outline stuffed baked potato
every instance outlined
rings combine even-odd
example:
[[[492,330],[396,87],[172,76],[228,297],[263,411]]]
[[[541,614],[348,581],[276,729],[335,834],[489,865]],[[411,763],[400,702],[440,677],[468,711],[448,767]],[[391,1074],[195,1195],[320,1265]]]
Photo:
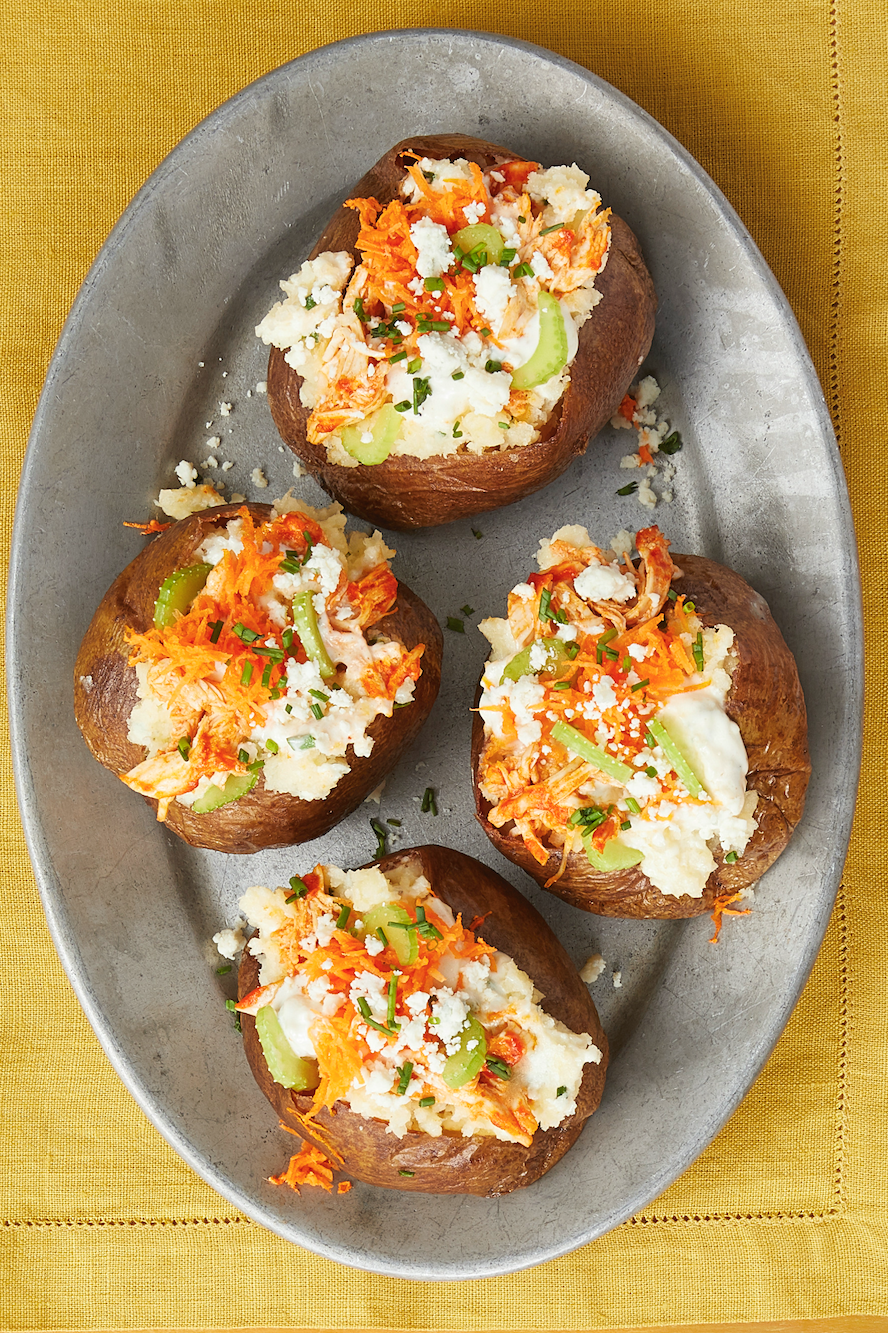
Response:
[[[324,1151],[347,1175],[373,1185],[424,1192],[500,1195],[535,1181],[567,1151],[600,1101],[607,1062],[607,1043],[587,988],[552,931],[526,900],[494,872],[472,858],[442,847],[426,846],[388,855],[377,864],[351,873],[322,865],[286,890],[248,889],[240,909],[259,930],[243,953],[239,974],[239,1005],[246,1053],[253,1073],[284,1125]]]
[[[74,670],[75,718],[94,756],[157,809],[158,818],[191,845],[238,853],[307,841],[324,833],[358,806],[388,773],[422,726],[439,691],[442,644],[441,630],[428,608],[393,576],[380,534],[346,534],[339,505],[322,512],[288,499],[276,505],[228,505],[204,510],[177,522],[152,541],[113,583],[86,632]]]
[[[656,297],[635,238],[624,221],[609,212],[578,167],[540,168],[493,144],[455,133],[402,141],[383,156],[334,215],[301,271],[281,284],[287,295],[256,328],[271,349],[267,384],[271,413],[284,440],[321,484],[351,512],[395,530],[432,526],[513,503],[559,476],[615,412],[652,342]]]
[[[598,550],[581,527],[569,527],[540,545],[539,571],[509,594],[508,619],[481,623],[494,649],[484,674],[473,730],[472,760],[477,816],[494,845],[545,887],[574,905],[603,915],[626,917],[686,917],[723,909],[748,891],[784,849],[802,813],[810,770],[805,704],[793,658],[763,599],[738,574],[701,556],[669,555],[668,544],[655,526],[636,534],[637,559]]]

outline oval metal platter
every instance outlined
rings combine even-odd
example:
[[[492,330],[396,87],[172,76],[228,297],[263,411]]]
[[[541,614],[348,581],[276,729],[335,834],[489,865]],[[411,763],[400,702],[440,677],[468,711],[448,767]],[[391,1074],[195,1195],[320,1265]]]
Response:
[[[59,341],[36,416],[17,507],[9,607],[9,669],[18,789],[29,845],[54,941],[80,1000],[118,1074],[174,1149],[237,1209],[296,1244],[354,1267],[412,1279],[471,1279],[527,1268],[583,1245],[642,1209],[696,1158],[741,1100],[781,1032],[811,967],[828,921],[849,835],[860,758],[861,636],[856,551],[842,469],[820,387],[788,303],[739,219],[699,165],[641,109],[585,70],[534,46],[477,33],[421,30],[368,35],[318,50],[252,84],[200,124],[164,161],[119,220],[82,288]],[[199,464],[212,451],[235,464],[223,478],[248,498],[265,499],[292,487],[315,504],[325,500],[281,448],[261,391],[267,356],[253,329],[364,169],[403,136],[457,130],[502,143],[546,165],[577,162],[638,235],[660,295],[657,335],[644,369],[662,384],[660,405],[682,437],[672,500],[653,514],[677,550],[700,552],[737,568],[767,599],[798,660],[809,710],[814,771],[805,817],[786,853],[760,884],[752,914],[727,924],[714,948],[708,918],[680,924],[596,919],[549,898],[492,850],[474,820],[468,766],[471,700],[487,645],[474,626],[483,615],[502,614],[507,591],[532,568],[538,539],[577,521],[604,545],[618,529],[644,527],[653,516],[632,497],[617,497],[628,434],[610,429],[548,490],[481,520],[393,538],[396,572],[445,620],[470,605],[464,634],[446,631],[445,682],[430,722],[385,786],[380,807],[365,805],[325,838],[293,850],[237,857],[191,850],[164,830],[145,805],[91,758],[71,716],[71,672],[81,636],[106,588],[143,543],[122,521],[147,519],[180,458]],[[533,1187],[498,1200],[396,1194],[359,1185],[342,1198],[269,1186],[293,1149],[251,1077],[225,1005],[233,977],[218,977],[212,934],[235,919],[238,895],[251,883],[280,883],[322,860],[357,866],[375,853],[374,816],[401,819],[396,846],[435,841],[475,855],[504,872],[546,915],[578,964],[600,951],[609,967],[592,989],[614,1049],[604,1101],[569,1156]],[[438,816],[420,810],[426,786],[436,789]],[[31,646],[53,642],[34,670]],[[251,476],[259,466],[270,486],[258,492]]]

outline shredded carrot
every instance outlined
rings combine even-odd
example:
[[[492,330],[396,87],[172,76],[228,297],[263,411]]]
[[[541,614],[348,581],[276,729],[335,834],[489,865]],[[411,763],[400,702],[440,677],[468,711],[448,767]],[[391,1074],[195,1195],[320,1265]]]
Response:
[[[123,521],[123,526],[135,529],[139,531],[144,535],[151,535],[165,531],[173,524],[169,522],[164,523],[154,518],[147,523],[142,523]]]
[[[731,908],[730,904],[742,899],[742,892],[732,893],[727,893],[716,898],[711,916],[715,929],[709,941],[711,943],[717,943],[724,916],[736,916],[750,914],[751,908],[739,909]]]
[[[305,1142],[299,1152],[290,1158],[287,1169],[279,1175],[270,1177],[268,1182],[277,1185],[287,1185],[299,1194],[300,1187],[308,1185],[321,1188],[332,1194],[335,1166],[325,1154],[313,1144]],[[343,1182],[338,1188],[337,1193],[343,1193],[352,1187],[350,1182]]]

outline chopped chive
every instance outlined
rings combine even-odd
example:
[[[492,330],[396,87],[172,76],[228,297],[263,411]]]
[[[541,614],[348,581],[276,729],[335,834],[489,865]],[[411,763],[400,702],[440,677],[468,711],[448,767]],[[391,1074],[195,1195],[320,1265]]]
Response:
[[[650,684],[650,679],[647,678],[632,685],[630,692],[636,692],[644,688]]]
[[[460,421],[458,419],[454,424],[452,434],[454,438],[462,438],[463,432],[459,429],[460,425]]]
[[[225,964],[215,969],[217,975],[221,976],[230,973],[232,970],[232,966],[229,962],[229,964]]]
[[[232,999],[226,999],[225,1004],[226,1009],[232,1012],[236,1012],[236,1002]]]
[[[600,646],[603,646],[607,644],[618,635],[619,631],[615,628],[611,628],[602,634],[597,641]]]
[[[289,703],[285,705],[285,711],[288,715],[292,713],[292,704]]]
[[[435,1096],[427,1096],[419,1099],[418,1105],[423,1108],[435,1105]]]
[[[557,1096],[563,1096],[567,1091],[566,1085],[561,1085],[557,1090]]]
[[[354,301],[353,308],[354,313],[358,316],[359,321],[366,323],[369,322],[369,318],[366,313],[363,305],[363,301],[361,297],[357,297]]]
[[[433,172],[425,170],[424,169],[422,173],[427,183],[433,183],[435,179],[435,176]]]
[[[519,215],[517,219],[518,222],[524,224],[527,220],[525,216],[523,216]]]
[[[294,632],[292,627],[287,627],[282,634],[282,643],[285,650],[289,652],[292,646],[293,634]]]
[[[358,998],[357,1004],[361,1014],[366,1023],[378,1031],[388,1036],[395,1035],[390,1029],[374,1020],[372,1017],[368,1002],[364,996]]]
[[[475,273],[481,265],[470,255],[464,255],[461,260],[461,267],[466,270],[472,273]]]
[[[485,364],[485,371],[488,373],[496,373],[502,370],[502,362],[491,359],[490,358]]]
[[[311,294],[307,294],[304,303],[304,307],[306,310],[310,310],[316,307],[317,303]]]
[[[500,256],[500,264],[506,266],[512,263],[512,262],[516,256],[517,251],[513,248],[508,247],[503,249]]]
[[[386,853],[386,841],[387,831],[384,825],[377,819],[370,819],[370,826],[377,840],[377,846],[373,858],[374,861],[381,859]]]
[[[691,612],[695,611],[696,609],[695,603],[692,601],[686,601],[684,604],[684,609]]]
[[[417,373],[422,367],[422,358],[416,358],[408,362],[407,370],[411,375]]]
[[[619,654],[617,650],[609,646],[604,648],[604,653],[608,658],[609,660],[614,661],[618,660]]]
[[[388,939],[382,926],[378,926],[375,932],[376,936],[380,940],[384,947],[388,947]]]
[[[261,681],[262,688],[269,688],[272,668],[272,663],[269,662],[263,670]]]
[[[398,302],[393,304],[391,308],[393,314],[402,313],[406,307],[404,302]]]
[[[299,899],[307,895],[309,891],[308,886],[301,877],[294,875],[289,881],[289,886],[292,891],[292,895],[285,900],[289,902]]]
[[[275,754],[279,753],[279,746],[272,738],[268,738],[265,743],[265,747],[270,753]]]
[[[476,540],[481,540],[483,537],[483,533],[480,531],[473,528],[472,533]]]
[[[671,456],[682,449],[682,439],[677,431],[669,435],[665,440],[660,443],[659,451]]]
[[[533,270],[530,264],[525,261],[516,266],[512,271],[512,278],[533,277],[534,275]]]
[[[505,422],[499,421],[498,425],[501,430],[506,431],[510,429],[510,422]]]
[[[578,655],[580,651],[580,645],[576,642],[571,642],[567,644],[566,652],[569,659],[574,660]]]
[[[623,659],[621,666],[623,671],[628,673],[632,667],[632,660],[630,656],[626,655]]]
[[[640,807],[637,801],[631,797],[626,797],[626,803],[627,807],[632,814],[640,815]]]
[[[447,617],[446,623],[446,627],[454,632],[465,633],[464,621],[455,617]]]
[[[399,1175],[405,1177],[412,1178],[415,1176],[415,1172],[407,1169],[399,1168]]]
[[[738,855],[734,850],[726,854],[725,859],[726,863],[732,864],[737,861]]]
[[[466,604],[460,608],[462,612],[466,616],[470,616],[474,614],[474,608]]]
[[[245,644],[251,644],[258,640],[261,636],[258,632],[251,630],[244,626],[242,622],[239,622],[233,626],[233,631],[238,638]]]
[[[221,619],[210,624],[209,627],[211,631],[210,640],[211,644],[216,644],[218,642],[224,623]]]
[[[179,739],[177,746],[178,751],[183,760],[187,761],[189,757],[191,745],[190,737],[184,736]]]
[[[455,381],[459,381],[465,377],[464,373],[461,370],[453,373],[452,372],[451,379]]]
[[[625,831],[631,829],[631,821],[627,820],[620,824],[621,831]]]
[[[494,1057],[488,1057],[485,1063],[486,1069],[502,1080],[506,1081],[511,1078],[511,1070],[507,1064],[501,1059]]]
[[[566,690],[571,688],[571,682],[567,680],[561,680],[553,683],[553,688],[557,690]]]
[[[549,620],[553,618],[550,611],[551,595],[551,590],[545,588],[541,593],[538,611],[538,620]]]
[[[413,1064],[408,1061],[401,1067],[396,1067],[396,1071],[399,1075],[399,1081],[396,1090],[397,1095],[404,1095],[409,1084],[413,1069]]]
[[[402,821],[398,819],[392,818],[387,818],[386,821],[387,824],[393,827],[398,828],[402,826]]]
[[[310,704],[310,711],[317,720],[322,720],[324,715],[323,707],[317,703]]]
[[[413,382],[413,410],[416,414],[422,404],[429,396],[431,392],[430,384],[428,378],[422,378],[417,376]]]
[[[442,277],[433,277],[424,278],[424,287],[425,291],[434,292],[443,292],[445,287]]]
[[[394,405],[394,409],[399,412],[405,412],[410,410],[411,404],[409,400],[402,400],[402,401]]]
[[[238,752],[238,761],[247,766],[251,761],[249,753],[241,747]]]
[[[427,787],[422,798],[421,809],[421,813],[430,813],[437,816],[437,809],[434,790],[432,787]]]
[[[678,595],[674,589],[670,588],[667,593],[667,597],[673,602],[677,600]]]
[[[336,925],[337,929],[342,929],[346,928],[349,920],[351,909],[348,904],[344,904],[337,918]]]
[[[388,359],[388,364],[394,364],[407,359],[408,355],[407,351],[401,351]]]
[[[316,689],[310,689],[309,694],[313,697],[325,703],[329,702],[330,696],[324,692]]]
[[[617,490],[616,494],[620,496],[626,496],[631,494],[638,489],[638,482],[632,482],[627,485]]]
[[[645,772],[647,776],[652,777],[658,777],[658,771],[654,766],[650,765],[645,768]]]
[[[397,975],[393,974],[389,980],[388,991],[388,999],[387,1022],[390,1027],[394,1026],[396,1005],[397,1001]],[[386,939],[385,944],[389,943]]]
[[[253,663],[247,662],[243,669],[240,684],[246,686],[250,684],[253,672]]]
[[[541,230],[540,236],[544,236],[562,228],[563,228],[567,225],[563,221]]]
[[[703,672],[704,668],[703,637],[700,630],[692,647],[694,659],[698,672]]]

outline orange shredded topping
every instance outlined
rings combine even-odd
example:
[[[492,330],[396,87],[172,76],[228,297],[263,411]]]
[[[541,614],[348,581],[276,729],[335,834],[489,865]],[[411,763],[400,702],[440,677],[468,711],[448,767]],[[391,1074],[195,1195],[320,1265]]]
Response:
[[[154,518],[147,523],[142,523],[123,521],[123,526],[135,529],[139,531],[144,535],[151,535],[165,531],[171,526],[171,522],[162,522]]]
[[[298,1193],[303,1185],[319,1187],[330,1193],[333,1193],[334,1172],[335,1166],[323,1151],[311,1143],[305,1142],[299,1152],[290,1158],[287,1169],[279,1175],[270,1177],[268,1182],[277,1185],[287,1185]],[[350,1181],[339,1182],[337,1193],[342,1194],[353,1188]]]

